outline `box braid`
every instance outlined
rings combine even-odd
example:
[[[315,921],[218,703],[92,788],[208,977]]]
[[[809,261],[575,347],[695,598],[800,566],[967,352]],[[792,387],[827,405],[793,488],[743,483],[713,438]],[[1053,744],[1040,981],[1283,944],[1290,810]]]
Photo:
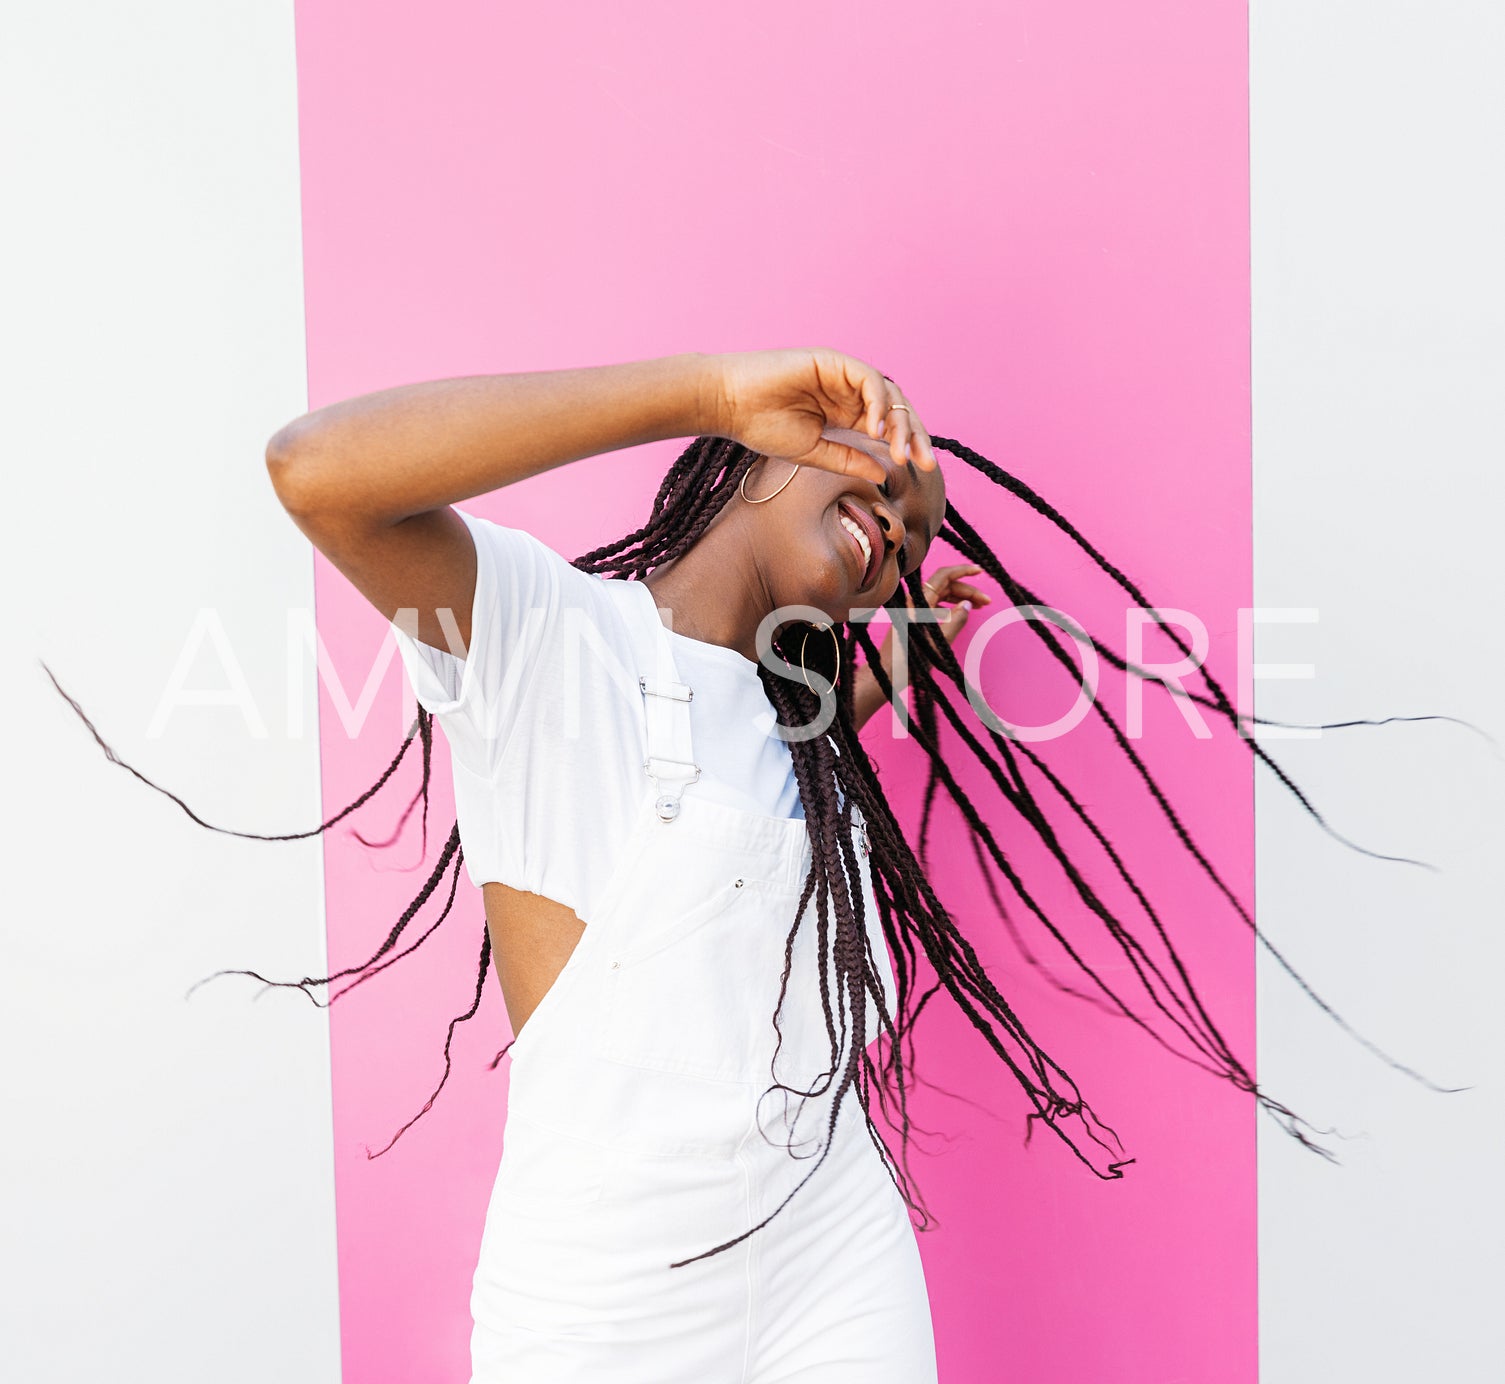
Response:
[[[797,936],[813,899],[820,991],[832,1061],[823,1083],[801,1090],[778,1081],[776,1046],[771,1091],[831,1098],[826,1131],[833,1134],[842,1101],[855,1086],[867,1129],[899,1191],[927,1229],[931,1217],[909,1174],[909,1087],[915,1082],[914,1027],[928,999],[945,990],[1029,1099],[1025,1143],[1038,1123],[1049,1129],[1093,1174],[1111,1181],[1131,1162],[1113,1130],[1099,1119],[1068,1072],[1034,1040],[929,882],[925,867],[933,807],[943,793],[960,813],[991,899],[1027,961],[1060,988],[1128,1020],[1169,1051],[1245,1090],[1301,1144],[1336,1162],[1302,1118],[1260,1089],[1212,1020],[1152,901],[1102,827],[1035,750],[987,725],[977,735],[961,664],[933,623],[912,622],[907,645],[912,734],[929,761],[917,848],[910,845],[880,785],[875,766],[856,733],[851,678],[835,686],[836,716],[824,734],[789,742],[811,846],[810,870],[786,940],[784,972],[772,1022],[777,1033]],[[670,465],[644,526],[573,561],[578,570],[610,578],[640,580],[694,546],[758,456],[729,438],[699,437]],[[995,832],[952,771],[940,744],[943,725],[954,733],[1069,881],[1075,896],[1119,947],[1156,1017],[1141,1014],[1085,959],[1013,864]],[[1059,529],[1165,630],[1197,667],[1207,692],[1189,691],[1125,660],[1085,630],[1079,633],[1112,667],[1196,702],[1234,725],[1293,725],[1236,711],[1221,686],[1133,583],[1033,489],[960,442],[933,436],[933,446],[954,455]],[[869,630],[860,623],[835,623],[798,669],[785,650],[802,649],[812,625],[793,621],[773,637],[782,672],[760,665],[760,676],[780,724],[807,727],[822,709],[809,675],[829,694],[837,667],[853,668],[860,649],[889,702],[895,694]],[[365,961],[321,978],[274,982],[252,970],[223,971],[298,990],[323,1007],[415,952],[452,913],[463,856],[456,822],[431,873],[379,947]],[[1027,763],[1101,848],[1152,929],[1170,964],[1165,968],[1091,886],[1060,840],[1024,774]],[[1434,1090],[1450,1091],[1395,1060],[1359,1034],[1296,973],[1211,864],[1112,715],[1093,697],[1090,702],[1186,850],[1262,945],[1330,1017],[1378,1057]],[[45,664],[47,674],[111,760],[175,802],[197,825],[254,840],[300,840],[327,831],[373,797],[394,775],[416,736],[421,746],[422,783],[390,837],[367,845],[389,845],[421,799],[426,853],[433,717],[421,707],[397,754],[371,788],[314,830],[277,836],[232,830],[205,822],[181,800],[119,758]],[[1041,605],[949,501],[940,536],[997,582],[1014,605]],[[1086,990],[1066,984],[1029,951],[998,889],[999,877],[1086,979]],[[858,816],[868,843],[871,890],[894,965],[895,1013],[889,1013],[866,929],[864,893],[852,826]],[[372,1158],[386,1152],[432,1105],[450,1076],[454,1029],[478,1012],[490,959],[490,937],[483,926],[474,999],[447,1027],[443,1076],[425,1105]],[[1241,735],[1258,761],[1268,767],[1322,828],[1346,842],[1253,736]],[[907,576],[886,606],[894,622],[925,605],[918,575]],[[1081,676],[1054,625],[1025,622],[1079,685]],[[813,1168],[767,1218],[735,1238],[672,1266],[678,1267],[730,1248],[769,1223],[823,1163],[830,1138]],[[399,941],[448,874],[450,886],[441,912],[401,950]],[[871,1114],[874,1100],[902,1133],[898,1159],[890,1152]],[[868,1052],[867,997],[874,1001],[884,1056],[877,1063]],[[1329,728],[1453,717],[1391,717],[1322,724]],[[922,952],[935,982],[917,993]],[[312,990],[355,977],[321,1002]]]
[[[913,1070],[913,1028],[923,1003],[943,987],[1025,1090],[1033,1108],[1025,1128],[1043,1123],[1095,1174],[1112,1180],[1132,1161],[1063,1068],[1033,1040],[930,885],[921,862],[896,821],[852,720],[851,679],[837,693],[837,716],[825,735],[790,742],[791,754],[812,847],[811,871],[788,936],[775,1029],[789,980],[791,952],[813,891],[822,1001],[836,1084],[826,1127],[833,1132],[841,1100],[856,1085],[869,1132],[907,1204],[929,1222],[908,1175],[909,1122],[904,1044]],[[929,761],[925,819],[940,787],[961,811],[972,841],[1090,982],[1100,1000],[1176,1054],[1246,1090],[1301,1143],[1332,1159],[1302,1118],[1260,1089],[1212,1020],[1151,901],[1101,827],[1035,751],[1021,742],[1019,751],[1090,832],[1142,909],[1170,960],[1169,976],[1133,932],[1093,890],[1052,829],[1006,737],[985,727],[991,750],[970,728],[941,680],[966,693],[962,670],[950,645],[931,624],[915,624],[908,646],[918,740]],[[1121,949],[1156,1013],[1184,1040],[1185,1052],[1118,994],[1074,947],[1019,874],[946,762],[937,734],[942,720],[952,728],[1066,874],[1079,898]],[[757,454],[725,439],[699,438],[680,455],[661,486],[649,524],[627,538],[577,558],[575,566],[602,576],[637,579],[687,550],[724,505]],[[760,664],[760,678],[782,725],[808,726],[819,712],[819,697],[805,682],[805,671],[831,685],[838,653],[847,668],[860,647],[887,697],[894,698],[872,637],[862,625],[840,625],[813,646],[820,654],[794,679]],[[1274,948],[1204,855],[1118,724],[1095,697],[1092,704],[1168,819],[1178,839],[1285,969],[1332,1018],[1354,1032]],[[959,457],[1066,533],[1142,607],[1158,616],[1137,588],[1033,490],[960,442],[933,437],[934,445]],[[871,872],[882,928],[895,960],[895,1014],[887,1013],[876,963],[866,945],[865,910],[850,826],[856,808],[872,843]],[[1017,582],[950,502],[941,536],[997,580],[1014,603],[1039,602]],[[895,1162],[870,1114],[874,1093],[886,1112],[897,1109],[901,1157]],[[1210,695],[1196,698],[1236,724],[1262,720],[1237,714],[1216,679],[1201,669]],[[886,1047],[881,1071],[868,1053],[866,996],[873,997]],[[888,604],[890,617],[904,620],[910,604],[923,605],[918,575],[910,577]],[[811,625],[793,621],[776,636],[773,649],[790,665],[786,648],[803,650]],[[1323,817],[1257,742],[1245,737],[1251,749],[1326,829]],[[917,947],[937,975],[936,985],[916,998]],[[820,1161],[763,1223],[706,1253],[727,1249],[768,1223],[819,1167]],[[1114,666],[1165,684],[1092,641]],[[1360,1038],[1391,1065],[1432,1084]],[[1057,658],[1078,677],[1067,653],[1052,642]]]

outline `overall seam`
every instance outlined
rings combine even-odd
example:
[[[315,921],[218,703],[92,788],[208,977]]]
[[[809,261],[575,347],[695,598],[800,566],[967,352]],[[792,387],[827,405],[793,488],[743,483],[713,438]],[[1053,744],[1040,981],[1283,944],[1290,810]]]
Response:
[[[754,1234],[747,1243],[747,1253],[744,1259],[744,1270],[746,1285],[746,1301],[744,1321],[744,1352],[739,1384],[746,1384],[752,1362],[756,1315],[755,1307],[756,1281],[755,1265],[758,1259],[758,1237]],[[744,1146],[749,1135],[745,1134],[737,1149],[736,1158],[742,1175],[744,1195],[745,1221],[750,1224],[755,1213],[752,1192],[752,1173],[744,1155]]]

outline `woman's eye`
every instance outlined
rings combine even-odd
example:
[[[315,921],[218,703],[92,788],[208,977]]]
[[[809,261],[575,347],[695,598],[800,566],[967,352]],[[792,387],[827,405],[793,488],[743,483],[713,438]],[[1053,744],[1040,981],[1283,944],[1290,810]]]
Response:
[[[886,499],[889,498],[889,484],[886,479],[877,485],[878,492]]]

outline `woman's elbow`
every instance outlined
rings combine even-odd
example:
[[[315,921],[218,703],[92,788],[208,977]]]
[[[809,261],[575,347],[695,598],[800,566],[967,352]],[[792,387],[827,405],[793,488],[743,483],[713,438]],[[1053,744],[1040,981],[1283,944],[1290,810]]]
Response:
[[[291,515],[307,514],[318,507],[319,502],[314,449],[311,444],[304,418],[298,418],[280,428],[268,442],[265,451],[265,462],[270,480],[279,501]]]

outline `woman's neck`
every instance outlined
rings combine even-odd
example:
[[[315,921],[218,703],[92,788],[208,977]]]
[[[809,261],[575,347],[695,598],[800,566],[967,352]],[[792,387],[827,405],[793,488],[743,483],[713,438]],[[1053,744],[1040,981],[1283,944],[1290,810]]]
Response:
[[[690,638],[730,648],[757,662],[756,633],[759,625],[774,605],[756,564],[746,535],[737,533],[738,525],[715,524],[682,556],[652,572],[645,581],[669,628]]]

